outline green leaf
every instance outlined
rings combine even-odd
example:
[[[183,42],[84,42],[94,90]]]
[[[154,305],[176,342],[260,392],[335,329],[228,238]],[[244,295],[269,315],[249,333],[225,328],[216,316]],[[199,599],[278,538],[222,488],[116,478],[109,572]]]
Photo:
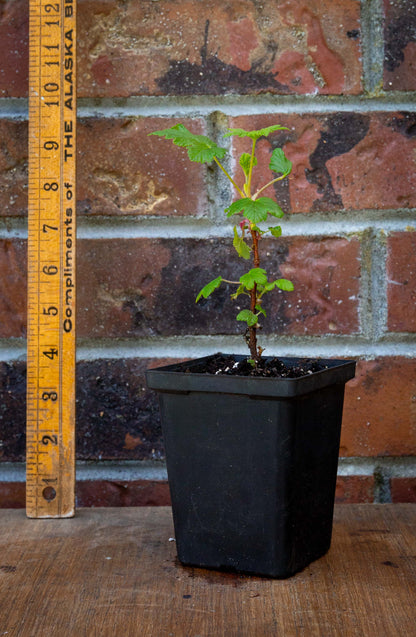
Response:
[[[262,268],[253,268],[247,273],[241,276],[239,280],[241,284],[245,286],[249,290],[253,289],[255,284],[261,285],[265,285],[267,282],[267,275],[266,271]]]
[[[247,291],[246,293],[245,291],[245,287],[242,285],[240,285],[237,289],[235,293],[234,293],[229,297],[234,300],[239,296],[239,295],[244,293],[248,295]]]
[[[207,137],[203,136],[196,136],[192,143],[192,144],[188,146],[188,155],[190,160],[201,163],[210,162],[214,159],[214,157],[221,159],[226,155],[226,149],[220,147],[214,142]]]
[[[264,316],[268,316],[267,315],[263,307],[259,304],[258,303],[255,307],[257,311],[264,315]]]
[[[271,282],[266,282],[263,287],[263,292],[268,292],[272,290],[276,287],[284,291],[292,291],[294,290],[294,286],[292,282],[286,279],[277,279],[279,280],[269,281]]]
[[[150,135],[154,135],[164,137],[171,140],[176,146],[187,148],[189,160],[201,163],[213,161],[214,157],[221,159],[226,155],[226,149],[219,147],[216,143],[206,136],[193,134],[182,124],[178,124],[170,128],[152,132]]]
[[[278,288],[284,291],[293,291],[294,287],[293,283],[289,280],[285,279],[279,279],[274,282]]]
[[[242,198],[242,199],[237,200],[231,204],[228,208],[225,209],[225,214],[226,212],[228,218],[236,214],[243,212],[247,201],[250,199],[246,198]]]
[[[270,162],[269,167],[273,172],[281,173],[286,176],[291,172],[292,166],[292,162],[288,159],[286,157],[283,150],[281,148],[277,148],[273,151]]]
[[[284,216],[284,212],[280,206],[273,200],[269,199],[269,202],[272,202],[267,205],[269,206],[268,213],[273,216],[278,218],[282,218]],[[264,197],[260,199],[268,199],[268,198]]]
[[[249,247],[242,238],[238,234],[237,225],[234,228],[234,236],[233,245],[237,252],[239,256],[245,259],[249,259],[251,251]]]
[[[282,234],[282,230],[280,226],[276,226],[274,227],[269,227],[269,231],[271,232],[272,236],[279,238]]]
[[[279,130],[288,130],[288,128],[280,125],[273,125],[268,127],[257,130],[249,131],[239,128],[228,129],[228,132],[223,137],[237,136],[241,138],[246,137],[256,141],[261,137],[266,137],[273,132]]]
[[[241,311],[240,311],[236,318],[239,321],[245,321],[250,328],[252,326],[258,323],[258,318],[251,310],[245,309]]]
[[[169,128],[156,131],[148,134],[163,137],[172,140],[175,145],[182,147],[187,147],[191,144],[193,139],[195,136],[182,124],[178,124]]]
[[[216,288],[218,288],[222,281],[222,277],[220,276],[213,280],[203,287],[199,293],[196,298],[196,303],[199,301],[201,297],[207,298]]]
[[[248,175],[250,170],[251,156],[249,153],[243,153],[240,157],[239,163],[244,172],[245,176],[247,177]],[[257,165],[257,159],[255,156],[253,159],[253,167]]]
[[[253,201],[251,198],[243,198],[236,201],[225,211],[228,217],[232,216],[232,215],[244,212],[245,217],[251,222],[256,224],[267,220],[268,213],[276,217],[282,217],[284,214],[279,205],[273,200],[267,197],[261,197]]]

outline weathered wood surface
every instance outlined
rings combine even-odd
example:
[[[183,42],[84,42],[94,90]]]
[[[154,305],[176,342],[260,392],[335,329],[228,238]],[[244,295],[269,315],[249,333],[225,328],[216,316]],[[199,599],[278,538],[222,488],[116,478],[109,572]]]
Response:
[[[11,637],[220,637],[411,637],[416,635],[416,505],[341,505],[336,508],[332,546],[329,554],[289,580],[273,580],[183,567],[177,563],[170,508],[82,509],[73,520],[28,520],[23,510],[0,510],[0,635]]]

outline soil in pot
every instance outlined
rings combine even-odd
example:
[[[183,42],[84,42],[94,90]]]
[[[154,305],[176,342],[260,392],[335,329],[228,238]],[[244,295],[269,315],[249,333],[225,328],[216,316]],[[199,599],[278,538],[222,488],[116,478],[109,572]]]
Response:
[[[184,369],[186,373],[203,373],[219,375],[226,375],[277,378],[298,378],[318,372],[328,368],[327,364],[319,360],[306,358],[302,359],[295,359],[290,362],[274,357],[262,357],[255,368],[247,358],[237,357],[230,355],[217,354],[202,360],[199,364]]]

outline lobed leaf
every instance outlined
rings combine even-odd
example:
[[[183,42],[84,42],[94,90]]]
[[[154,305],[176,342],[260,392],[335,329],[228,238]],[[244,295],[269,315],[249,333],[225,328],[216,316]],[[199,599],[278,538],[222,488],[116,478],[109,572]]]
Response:
[[[266,271],[262,268],[253,268],[247,273],[241,276],[239,280],[241,284],[245,286],[249,290],[253,289],[256,284],[264,286],[263,285],[267,284],[267,275]]]
[[[170,140],[177,146],[187,148],[189,159],[196,162],[203,163],[212,161],[215,157],[221,159],[224,157],[227,151],[225,148],[220,147],[211,139],[203,135],[197,135],[192,133],[182,124],[178,124],[166,129],[152,132],[150,135],[160,136]]]
[[[241,311],[240,311],[236,318],[239,321],[245,321],[250,328],[252,326],[258,323],[258,317],[251,310],[245,309]]]
[[[279,279],[275,281],[276,287],[284,291],[293,291],[294,287],[293,283],[289,280],[285,279]]]
[[[260,137],[266,137],[273,132],[279,130],[288,130],[288,128],[280,125],[273,125],[268,127],[256,130],[248,131],[240,128],[236,128],[228,129],[228,132],[223,137],[237,136],[241,138],[247,137],[253,140],[253,141],[257,141]]]
[[[286,279],[280,279],[272,281],[266,283],[263,287],[264,292],[268,292],[272,290],[276,287],[284,291],[292,291],[294,290],[294,286],[292,282]]]
[[[276,286],[276,282],[274,281],[270,282],[267,282],[263,287],[263,292],[268,292],[273,290]]]
[[[285,156],[284,151],[280,148],[276,148],[272,153],[270,162],[269,167],[273,172],[281,173],[286,176],[291,172],[292,168],[292,162]]]
[[[273,200],[267,197],[261,197],[254,200],[250,198],[243,198],[236,201],[225,211],[228,217],[232,216],[232,215],[244,212],[245,217],[250,221],[255,224],[266,221],[268,214],[270,214],[276,217],[282,217],[284,214],[280,206]]]
[[[226,153],[226,149],[220,147],[214,142],[207,137],[203,136],[195,136],[197,137],[188,148],[188,155],[190,160],[201,163],[210,162],[215,158],[222,159]]]
[[[204,286],[198,294],[196,298],[196,304],[200,299],[202,297],[207,298],[214,290],[218,288],[222,281],[221,275]]]
[[[172,140],[175,145],[182,147],[187,147],[191,144],[193,139],[196,136],[190,132],[183,124],[178,124],[169,128],[156,131],[148,134],[163,137],[167,139]]]

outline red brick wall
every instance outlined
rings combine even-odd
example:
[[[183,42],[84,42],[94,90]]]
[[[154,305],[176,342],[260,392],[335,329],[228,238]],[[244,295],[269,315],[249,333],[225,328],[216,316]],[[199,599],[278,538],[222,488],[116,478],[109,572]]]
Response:
[[[273,147],[282,146],[294,164],[293,176],[274,191],[286,213],[281,240],[265,247],[270,254],[270,266],[294,281],[296,292],[274,296],[262,334],[267,354],[350,357],[358,359],[356,379],[347,384],[337,498],[339,502],[416,501],[416,107],[416,17],[412,0],[313,0],[254,3],[249,0],[165,0],[151,1],[78,0],[78,216],[79,220],[78,275],[77,455],[79,462],[78,505],[90,506],[168,503],[163,446],[156,400],[145,388],[144,370],[152,365],[220,350],[245,351],[227,294],[217,294],[212,307],[218,312],[214,325],[203,306],[194,304],[195,294],[208,279],[244,267],[232,257],[230,228],[221,210],[232,201],[232,192],[212,168],[187,162],[185,154],[147,133],[180,121],[196,131],[221,137],[228,126],[261,127],[278,122],[289,128],[259,142],[259,156],[266,161]],[[26,283],[28,0],[2,0],[0,10],[0,506],[24,506],[24,496]],[[230,144],[232,158],[242,150],[242,139]]]

